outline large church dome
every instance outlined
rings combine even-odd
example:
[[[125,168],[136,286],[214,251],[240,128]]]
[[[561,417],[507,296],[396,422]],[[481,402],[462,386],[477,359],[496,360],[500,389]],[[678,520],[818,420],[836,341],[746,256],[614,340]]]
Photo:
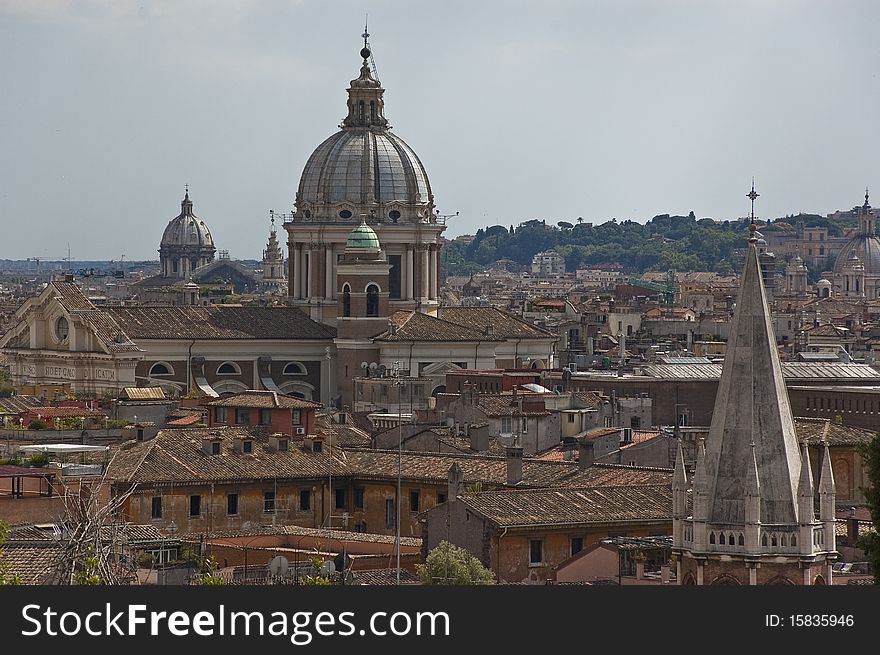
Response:
[[[402,139],[393,134],[384,113],[383,89],[371,70],[368,60],[371,52],[365,47],[361,52],[363,62],[359,77],[351,81],[348,91],[348,113],[337,132],[320,144],[307,161],[298,186],[295,215],[298,220],[358,222],[363,214],[381,222],[410,222],[433,221],[433,197],[427,174],[418,156]]]

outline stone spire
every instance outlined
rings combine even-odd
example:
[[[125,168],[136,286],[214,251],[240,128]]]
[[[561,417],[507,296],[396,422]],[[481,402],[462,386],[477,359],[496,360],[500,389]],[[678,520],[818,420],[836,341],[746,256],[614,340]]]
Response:
[[[798,517],[801,524],[809,524],[813,523],[815,518],[814,501],[814,494],[815,492],[810,462],[807,442],[805,440],[802,447],[801,466],[801,470],[798,487]]]
[[[674,472],[672,481],[673,501],[673,545],[677,548],[683,546],[683,520],[687,518],[687,500],[688,478],[684,463],[684,456],[681,442],[679,439],[677,447]]]
[[[712,524],[744,524],[746,519],[744,503],[750,467],[755,460],[761,493],[760,515],[762,523],[797,524],[796,489],[800,463],[794,424],[781,368],[756,247],[755,223],[749,225],[751,234],[735,312],[732,320],[725,359],[709,434],[706,462],[708,485],[708,521]],[[754,457],[750,444],[755,441]]]

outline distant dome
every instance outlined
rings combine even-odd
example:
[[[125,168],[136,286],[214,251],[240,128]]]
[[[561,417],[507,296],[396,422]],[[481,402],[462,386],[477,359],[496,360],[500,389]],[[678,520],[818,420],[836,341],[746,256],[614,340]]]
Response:
[[[880,240],[876,236],[865,234],[859,234],[849,241],[839,253],[835,261],[834,272],[841,273],[854,254],[864,267],[866,275],[880,275]]]
[[[380,243],[376,232],[368,225],[363,221],[359,225],[352,230],[349,235],[346,244],[346,250],[356,250],[377,252],[381,250]]]
[[[817,285],[824,286],[830,286],[832,283],[828,280],[824,278],[818,280]]]
[[[192,212],[193,204],[187,193],[181,204],[181,213],[170,221],[164,232],[159,247],[170,246],[185,246],[214,248],[213,238],[206,224]]]

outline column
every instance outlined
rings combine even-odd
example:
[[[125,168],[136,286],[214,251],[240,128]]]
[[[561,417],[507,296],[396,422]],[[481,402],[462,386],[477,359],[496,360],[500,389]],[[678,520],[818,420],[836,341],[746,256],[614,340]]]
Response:
[[[333,280],[333,270],[334,268],[332,264],[333,256],[333,244],[325,245],[324,255],[325,259],[325,299],[329,300],[334,297]]]
[[[315,272],[314,260],[315,251],[310,247],[306,253],[304,265],[305,275],[305,287],[303,291],[304,297],[310,300],[313,296]]]
[[[428,299],[436,299],[437,295],[435,285],[437,275],[437,271],[436,253],[433,246],[428,246]]]
[[[406,286],[405,299],[412,300],[414,296],[414,279],[415,275],[414,258],[414,251],[411,246],[407,246],[406,251],[406,266],[405,270],[406,274],[405,283]]]
[[[291,268],[290,276],[292,280],[292,296],[296,299],[300,299],[302,296],[302,249],[300,244],[295,244],[293,247],[293,264]]]
[[[422,299],[428,299],[428,277],[429,271],[427,246],[423,246],[423,248],[420,252],[419,277],[420,279],[420,292],[419,297]]]

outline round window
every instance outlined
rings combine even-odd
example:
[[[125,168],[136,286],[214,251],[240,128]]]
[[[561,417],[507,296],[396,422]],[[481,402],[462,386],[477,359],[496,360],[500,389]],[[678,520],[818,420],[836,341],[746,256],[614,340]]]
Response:
[[[305,210],[304,215],[305,213],[305,218],[309,218],[311,217],[311,213],[310,210]]]
[[[351,218],[352,214],[352,212],[348,210],[341,210],[339,213],[339,217],[345,219]]]
[[[55,326],[56,334],[59,341],[64,341],[68,339],[69,333],[69,324],[67,319],[62,316],[57,319]]]
[[[396,210],[391,210],[393,211],[389,212],[389,217],[392,221],[397,222],[401,216],[400,212]]]

